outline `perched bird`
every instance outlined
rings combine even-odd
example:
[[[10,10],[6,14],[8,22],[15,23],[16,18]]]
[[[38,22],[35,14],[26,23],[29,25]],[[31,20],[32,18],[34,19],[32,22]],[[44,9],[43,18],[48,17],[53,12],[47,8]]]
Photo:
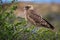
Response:
[[[39,27],[42,26],[46,28],[49,28],[54,29],[54,27],[47,21],[39,15],[38,15],[36,11],[33,7],[32,5],[28,5],[24,7],[24,9],[25,17],[26,21],[30,22],[31,24],[35,24],[34,25]]]

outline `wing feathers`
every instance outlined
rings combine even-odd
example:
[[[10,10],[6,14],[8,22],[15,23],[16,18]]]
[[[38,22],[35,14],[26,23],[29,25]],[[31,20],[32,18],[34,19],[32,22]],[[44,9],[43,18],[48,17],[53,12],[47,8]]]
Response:
[[[54,29],[54,25],[53,27],[49,22],[44,19],[42,19],[46,21],[49,26],[49,28]]]
[[[36,23],[35,24],[35,25],[40,26],[42,25],[43,26],[47,28],[55,29],[54,28],[48,21],[47,21],[40,16],[35,13],[34,11],[29,11],[31,12],[28,19],[31,20],[29,21],[34,20],[32,22]],[[30,18],[31,19],[29,19],[29,18]]]

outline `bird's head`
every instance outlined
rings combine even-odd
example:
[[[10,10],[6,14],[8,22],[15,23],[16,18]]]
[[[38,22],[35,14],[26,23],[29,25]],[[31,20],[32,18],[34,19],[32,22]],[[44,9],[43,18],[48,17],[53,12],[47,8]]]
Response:
[[[26,10],[33,10],[33,6],[32,5],[28,5],[23,8]]]

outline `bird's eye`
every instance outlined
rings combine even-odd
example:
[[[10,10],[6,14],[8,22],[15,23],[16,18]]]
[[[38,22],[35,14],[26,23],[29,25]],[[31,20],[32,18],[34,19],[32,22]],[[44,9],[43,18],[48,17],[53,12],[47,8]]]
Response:
[[[29,6],[24,7],[27,9],[28,9],[31,7]]]

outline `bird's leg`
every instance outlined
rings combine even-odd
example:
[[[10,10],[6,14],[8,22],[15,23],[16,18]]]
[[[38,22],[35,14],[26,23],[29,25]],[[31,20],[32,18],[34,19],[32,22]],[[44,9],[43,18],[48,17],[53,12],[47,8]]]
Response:
[[[27,22],[27,26],[25,27],[30,27],[32,24],[29,22]]]

